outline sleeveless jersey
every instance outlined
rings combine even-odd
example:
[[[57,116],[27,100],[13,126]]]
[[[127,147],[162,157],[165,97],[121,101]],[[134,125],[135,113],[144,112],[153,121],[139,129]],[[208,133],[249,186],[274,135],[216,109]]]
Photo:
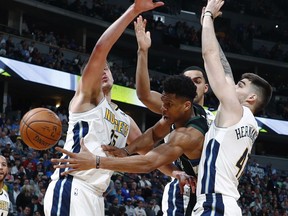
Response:
[[[106,155],[100,145],[112,145],[120,148],[125,147],[130,126],[130,120],[128,115],[127,115],[117,107],[113,108],[105,98],[96,107],[86,112],[76,113],[69,112],[69,125],[67,133],[67,138],[63,149],[76,153],[80,152],[80,139],[84,137],[84,145],[95,155],[106,157]],[[91,190],[96,191],[101,194],[106,190],[109,184],[111,175],[113,174],[113,171],[101,169],[91,169],[84,171],[79,171],[71,173],[72,176],[87,183],[91,189]],[[54,173],[51,177],[52,181],[61,178],[60,173],[64,171],[64,169],[56,169]],[[65,154],[61,157],[67,157]]]
[[[215,117],[216,116],[212,113],[214,112],[209,111],[211,110],[205,109],[207,122],[209,127],[210,127],[211,123],[214,121]]]
[[[243,106],[243,115],[240,121],[235,125],[225,128],[216,127],[214,121],[206,135],[201,158],[198,173],[197,192],[197,197],[202,194],[220,194],[229,196],[234,198],[237,200],[240,196],[237,189],[238,185],[238,181],[243,171],[248,159],[248,155],[251,151],[254,142],[258,135],[257,123],[252,113],[249,108]]]
[[[3,189],[2,190],[0,194],[0,215],[7,216],[9,212],[10,202],[8,193]]]

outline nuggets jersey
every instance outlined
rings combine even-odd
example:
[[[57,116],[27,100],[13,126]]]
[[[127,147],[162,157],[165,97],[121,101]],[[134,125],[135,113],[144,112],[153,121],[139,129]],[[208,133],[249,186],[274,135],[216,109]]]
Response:
[[[238,181],[244,169],[254,142],[258,135],[257,123],[252,113],[249,108],[243,106],[243,115],[240,121],[235,125],[225,128],[218,128],[213,122],[205,137],[205,140],[201,158],[198,171],[197,194],[197,198],[202,194],[220,194],[232,197],[236,200],[240,197],[239,193],[237,189],[238,185]]]
[[[8,193],[3,189],[2,190],[0,193],[0,215],[3,216],[7,216],[9,212],[10,202]]]
[[[103,197],[100,202],[97,197],[102,197],[103,192],[107,189],[113,171],[101,169],[92,169],[84,171],[78,171],[72,173],[66,177],[60,176],[64,169],[56,169],[51,178],[52,180],[47,190],[44,203],[45,211],[45,215],[77,216],[82,214],[91,215],[104,215],[104,206]],[[105,98],[95,107],[88,111],[80,113],[69,113],[69,124],[66,141],[63,149],[76,153],[80,152],[80,142],[81,138],[84,138],[84,145],[95,155],[106,157],[106,155],[100,145],[112,145],[121,148],[125,146],[130,126],[130,121],[129,117],[117,107],[113,108]],[[62,158],[67,157],[65,154]]]
[[[205,108],[207,122],[209,127],[210,127],[211,123],[214,121],[215,117],[215,116],[210,110],[206,109]]]

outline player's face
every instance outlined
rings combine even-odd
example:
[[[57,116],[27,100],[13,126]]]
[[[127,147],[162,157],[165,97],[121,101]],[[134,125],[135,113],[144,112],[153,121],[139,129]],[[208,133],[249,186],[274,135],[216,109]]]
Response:
[[[251,95],[251,90],[252,86],[251,85],[251,81],[250,81],[247,79],[243,79],[241,80],[237,83],[235,87],[236,87],[236,93],[239,100],[241,104],[245,103],[245,101],[247,101]]]
[[[7,162],[5,157],[1,156],[0,157],[0,182],[2,182],[5,178],[8,173],[8,167]]]
[[[165,119],[171,123],[177,123],[177,122],[182,120],[187,109],[187,101],[188,103],[190,102],[182,98],[177,98],[175,94],[169,94],[163,93],[161,98],[162,102],[162,108],[161,106],[162,112],[162,114]]]
[[[114,80],[112,76],[112,74],[108,65],[106,64],[103,72],[102,81],[102,88],[103,90],[108,89],[110,90],[112,87]]]
[[[184,73],[185,76],[190,77],[194,84],[196,85],[197,89],[196,91],[197,93],[196,97],[195,97],[193,102],[198,104],[202,102],[203,103],[204,101],[204,95],[208,90],[208,84],[205,83],[205,80],[201,71],[195,70],[189,70]],[[204,105],[202,104],[200,104],[200,105]]]

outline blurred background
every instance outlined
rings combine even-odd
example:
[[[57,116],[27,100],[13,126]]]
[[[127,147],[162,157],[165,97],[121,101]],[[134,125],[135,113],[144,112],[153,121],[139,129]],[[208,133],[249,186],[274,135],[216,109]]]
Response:
[[[48,159],[57,155],[53,148],[46,151],[35,151],[27,147],[22,141],[19,132],[19,120],[30,109],[36,107],[46,107],[56,112],[63,122],[63,136],[58,145],[63,146],[67,129],[68,111],[68,104],[74,93],[82,66],[87,60],[96,42],[105,29],[125,11],[132,1],[124,0],[0,0],[0,112],[1,152],[9,161],[10,174],[6,182],[7,189],[10,193],[13,205],[11,214],[16,215],[30,207],[30,215],[36,215],[37,205],[41,214],[41,206],[46,187],[53,169]],[[239,188],[241,195],[239,202],[244,215],[284,215],[288,213],[288,200],[287,196],[288,182],[287,171],[288,161],[288,19],[286,11],[288,4],[287,0],[241,0],[226,0],[223,9],[223,15],[215,20],[215,27],[218,40],[230,63],[236,82],[244,72],[256,73],[268,80],[273,87],[273,96],[269,106],[256,117],[261,132],[256,142],[245,174],[241,179]],[[148,21],[147,30],[151,31],[152,45],[149,51],[149,68],[151,89],[162,92],[162,82],[168,75],[179,74],[185,67],[193,65],[203,67],[203,60],[201,54],[201,26],[199,22],[202,7],[206,4],[206,0],[167,0],[164,7],[142,14]],[[135,78],[137,45],[132,23],[109,53],[109,64],[114,77],[113,100],[126,112],[131,115],[143,131],[153,125],[160,117],[147,109],[137,98],[135,92]],[[153,215],[152,209],[158,209],[154,214],[162,215],[159,209],[163,189],[169,178],[156,171],[146,175],[117,173],[113,177],[106,198],[106,215],[119,215],[124,207],[127,214],[130,205],[134,208],[147,209],[147,215]],[[205,106],[213,112],[217,109],[218,101],[210,90],[205,99]],[[23,195],[17,204],[17,193]],[[149,182],[148,186],[142,182]]]

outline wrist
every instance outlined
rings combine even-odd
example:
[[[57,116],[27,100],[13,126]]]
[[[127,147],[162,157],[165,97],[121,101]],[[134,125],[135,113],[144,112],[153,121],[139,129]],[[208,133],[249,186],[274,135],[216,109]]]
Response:
[[[123,147],[125,148],[121,148],[126,152],[127,156],[130,156],[131,154],[127,148],[128,147]]]
[[[96,156],[96,169],[99,169],[100,167],[100,161],[101,157],[97,155]]]
[[[137,54],[141,54],[144,53],[144,54],[148,53],[148,49],[142,48],[138,48],[137,53]]]
[[[203,17],[203,19],[206,15],[207,16],[211,17],[212,20],[214,20],[214,17],[212,12],[208,10],[204,12]]]

